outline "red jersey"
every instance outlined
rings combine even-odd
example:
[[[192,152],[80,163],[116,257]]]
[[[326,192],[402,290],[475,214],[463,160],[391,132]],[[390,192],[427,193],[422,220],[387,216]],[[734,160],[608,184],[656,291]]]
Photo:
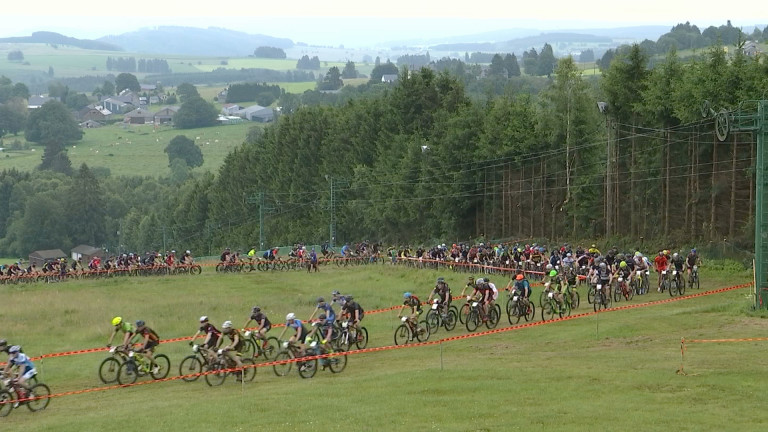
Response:
[[[666,270],[668,265],[667,257],[663,256],[659,256],[657,255],[654,260],[655,265],[656,267],[659,271]]]

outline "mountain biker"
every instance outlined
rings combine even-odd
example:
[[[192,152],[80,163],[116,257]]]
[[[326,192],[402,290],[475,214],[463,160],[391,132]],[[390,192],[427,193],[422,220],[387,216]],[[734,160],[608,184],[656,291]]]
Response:
[[[288,342],[296,344],[299,347],[300,353],[303,357],[305,351],[305,347],[303,343],[308,333],[307,329],[300,320],[296,319],[295,314],[293,313],[288,313],[286,316],[286,329],[292,329],[296,332],[289,338]]]
[[[312,314],[306,321],[311,321],[314,317],[317,312],[323,311],[329,321],[333,322],[336,318],[336,314],[331,304],[327,303],[323,297],[319,297],[316,301],[316,307]]]
[[[605,299],[609,298],[610,292],[610,284],[613,280],[613,276],[606,262],[601,262],[598,266],[596,273],[598,281],[598,284],[602,285],[601,290]]]
[[[658,279],[658,286],[657,291],[660,292],[662,291],[661,285],[662,277],[662,272],[667,270],[668,266],[668,261],[664,251],[660,251],[657,256],[654,260],[654,265],[657,272],[659,276]]]
[[[343,306],[346,302],[347,298],[338,291],[334,290],[332,293],[332,303],[337,303],[341,306]]]
[[[618,266],[617,270],[613,273],[612,277],[617,279],[622,278],[627,283],[629,282],[629,278],[632,274],[632,270],[626,261],[621,261]]]
[[[262,348],[266,347],[267,343],[266,338],[266,334],[271,328],[271,322],[258,306],[254,306],[251,313],[250,317],[246,323],[244,324],[243,329],[247,328],[251,321],[255,321],[258,325],[256,329],[253,334],[258,339],[263,341]]]
[[[190,250],[186,250],[184,254],[182,255],[181,260],[181,264],[186,265],[190,265],[194,263],[194,259],[191,254]]]
[[[206,336],[203,344],[206,348],[211,349],[218,345],[218,340],[221,336],[221,332],[215,326],[209,322],[208,316],[201,316],[199,320],[200,325],[199,329],[193,336],[189,343],[190,346],[193,345],[194,341],[198,335],[203,334],[207,335]]]
[[[511,279],[509,284],[508,284],[507,290],[511,290],[513,296],[517,295],[524,305],[528,305],[531,293],[531,289],[529,281],[525,277],[523,273],[520,273],[515,276],[514,283]]]
[[[484,282],[488,287],[490,291],[489,296],[490,294],[491,298],[489,302],[489,306],[492,307],[495,303],[498,297],[498,291],[495,285],[491,282],[490,282],[489,278],[485,277],[483,280]]]
[[[111,323],[113,327],[113,330],[106,347],[110,348],[113,340],[115,336],[118,332],[122,331],[124,334],[122,345],[124,348],[128,348],[129,343],[135,332],[135,330],[131,324],[131,323],[123,320],[122,317],[117,316],[112,319]]]
[[[321,313],[318,317],[318,320],[312,324],[311,329],[305,339],[305,342],[309,343],[311,341],[316,339],[323,349],[327,352],[333,352],[330,342],[331,342],[333,333],[333,320],[327,319],[326,315]],[[324,367],[328,359],[320,359]]]
[[[32,362],[27,355],[21,352],[21,346],[15,345],[8,348],[9,359],[3,371],[3,376],[8,377],[13,367],[16,367],[18,371],[15,387],[19,400],[26,398],[25,385],[26,381],[35,376],[37,372]],[[13,407],[17,407],[18,401]]]
[[[686,265],[686,269],[689,280],[691,277],[691,273],[694,266],[701,266],[701,260],[697,253],[697,250],[694,248],[690,250],[690,251],[685,260]]]
[[[349,321],[355,329],[358,336],[358,338],[361,334],[360,322],[364,317],[364,311],[362,307],[355,301],[353,296],[349,295],[346,297],[346,301],[342,307],[342,315],[347,316]]]
[[[401,318],[406,308],[410,308],[410,312],[408,316],[408,320],[414,328],[417,322],[418,316],[423,312],[420,301],[418,297],[409,292],[405,292],[403,295],[404,300],[403,305],[400,310],[398,314],[398,318]]]
[[[239,369],[243,366],[241,359],[241,351],[243,348],[245,343],[243,338],[239,331],[234,328],[231,321],[227,320],[222,325],[222,334],[229,337],[230,343],[223,347],[222,348],[224,337],[220,338],[217,347],[219,347],[218,353],[232,362],[234,362]],[[239,377],[240,372],[236,373]]]
[[[686,260],[676,252],[674,252],[670,261],[670,268],[674,267],[674,270],[678,271],[678,275],[682,280],[682,276],[684,269]]]
[[[149,361],[153,365],[152,373],[156,373],[159,372],[159,365],[154,364],[154,359],[153,357],[154,349],[160,342],[158,334],[154,330],[147,326],[143,320],[137,320],[135,324],[136,326],[136,330],[134,336],[143,336],[142,347],[139,352],[141,352]]]
[[[226,248],[225,248],[220,257],[220,259],[221,263],[228,264],[230,260],[231,252],[230,248],[228,247]]]
[[[441,301],[439,301],[441,309],[447,312],[448,309],[452,300],[450,289],[448,285],[443,277],[439,277],[436,282],[436,285],[433,289],[429,295],[427,302],[430,304],[433,298],[437,298]]]

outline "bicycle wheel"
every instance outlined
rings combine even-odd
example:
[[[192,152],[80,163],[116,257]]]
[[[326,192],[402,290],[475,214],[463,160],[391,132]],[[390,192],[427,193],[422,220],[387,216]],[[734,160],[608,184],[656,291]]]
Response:
[[[578,291],[573,290],[575,291],[571,291],[571,305],[573,309],[578,309],[580,304],[580,296],[578,292]]]
[[[367,347],[368,341],[368,333],[367,328],[363,327],[362,326],[356,336],[357,338],[355,342],[355,346],[356,345],[358,349],[364,349]]]
[[[154,355],[154,362],[150,370],[150,375],[155,379],[163,379],[167,377],[169,373],[170,369],[170,361],[168,357],[164,354]],[[153,372],[155,366],[159,366],[157,372]]]
[[[430,334],[426,320],[421,320],[418,324],[416,328],[416,339],[420,342],[425,342],[429,340]]]
[[[208,367],[206,372],[211,372],[204,375],[206,383],[210,386],[217,386],[222,385],[226,378],[227,372],[222,371],[225,369],[223,364],[219,360],[213,365]]]
[[[547,295],[546,291],[542,291],[540,294],[539,299],[539,303],[540,307],[543,307],[545,302],[546,296]]]
[[[448,313],[447,313],[445,318],[443,320],[443,324],[447,332],[448,331],[452,331],[456,328],[456,323],[458,320],[456,311],[452,309],[449,309]]]
[[[485,324],[488,329],[492,329],[497,326],[500,319],[500,307],[497,303],[493,308],[490,309],[488,318]]]
[[[696,275],[694,280],[695,284],[695,287],[698,291],[700,288],[700,281],[698,275]]]
[[[434,310],[430,310],[427,315],[426,320],[430,333],[432,334],[436,333],[440,325],[440,317],[438,312]]]
[[[27,397],[32,399],[27,401],[26,405],[30,411],[34,412],[42,410],[46,408],[50,402],[50,388],[46,384],[38,383],[30,388],[27,393]]]
[[[245,382],[249,382],[253,381],[255,377],[258,369],[254,367],[255,363],[253,359],[245,358],[241,361],[244,367],[242,371],[242,380]]]
[[[273,370],[276,376],[285,376],[289,373],[293,365],[292,361],[287,363],[273,365]],[[274,361],[284,361],[289,360],[293,358],[289,351],[280,351],[275,356]]]
[[[466,320],[466,327],[469,332],[474,332],[477,328],[479,326],[480,322],[479,314],[477,310],[471,310]]]
[[[395,330],[394,337],[394,341],[395,345],[404,345],[408,343],[411,339],[411,333],[409,328],[406,324],[402,324]]]
[[[228,270],[226,266],[222,263],[220,263],[216,265],[215,270],[218,273]]]
[[[634,297],[635,293],[635,290],[630,287],[627,292],[625,297],[627,301],[631,301]]]
[[[120,367],[118,373],[118,383],[122,385],[132,384],[136,382],[138,375],[137,365],[134,360],[130,360],[123,363]]]
[[[518,305],[515,301],[514,303],[511,298],[508,298],[506,305],[506,312],[508,319],[510,325],[514,324],[519,321],[518,310]],[[516,316],[516,320],[513,324],[513,316]]]
[[[676,296],[677,292],[677,287],[675,282],[670,282],[669,280],[665,280],[663,283],[664,287],[669,293],[670,297]]]
[[[8,415],[13,409],[13,399],[14,401],[13,395],[9,392],[5,390],[0,390],[0,417],[4,417]]]
[[[590,304],[594,304],[595,302],[594,298],[595,300],[596,288],[593,286],[591,284],[588,293],[588,303]]]
[[[678,289],[678,294],[682,297],[685,293],[686,286],[682,278],[679,278],[678,281],[677,285]]]
[[[189,273],[193,275],[197,275],[201,274],[202,270],[202,267],[199,265],[192,265],[189,269]]]
[[[118,381],[118,374],[120,367],[120,361],[113,357],[109,357],[102,361],[99,367],[99,378],[103,383],[108,384]]]
[[[275,356],[279,349],[279,340],[275,337],[270,337],[266,339],[266,344],[263,342],[256,342],[262,344],[260,352],[263,354],[266,360],[271,360]]]
[[[460,324],[465,324],[470,310],[470,306],[467,302],[460,308],[458,316]]]
[[[301,377],[306,379],[311,378],[316,374],[317,370],[318,363],[318,359],[314,359],[305,361],[301,362],[298,362],[298,370]]]
[[[620,287],[618,285],[613,288],[613,298],[614,302],[618,302],[621,300],[622,296],[622,291]]]
[[[524,317],[526,321],[531,321],[534,319],[535,315],[535,304],[529,301],[528,306],[525,312]],[[519,319],[518,317],[518,321],[519,323]]]
[[[546,321],[554,319],[555,311],[552,304],[552,303],[548,301],[542,307],[541,311],[542,321]]]
[[[203,364],[201,360],[195,355],[189,355],[182,360],[179,366],[179,375],[183,377],[182,380],[186,382],[193,382],[200,378],[198,374],[202,372],[203,368]]]
[[[250,338],[243,341],[243,345],[240,351],[243,358],[252,358],[257,356],[259,352],[255,345],[254,341]]]
[[[330,357],[325,359],[328,363],[328,365],[332,373],[338,373],[342,372],[345,368],[347,364],[347,354]],[[338,352],[343,352],[342,350]]]

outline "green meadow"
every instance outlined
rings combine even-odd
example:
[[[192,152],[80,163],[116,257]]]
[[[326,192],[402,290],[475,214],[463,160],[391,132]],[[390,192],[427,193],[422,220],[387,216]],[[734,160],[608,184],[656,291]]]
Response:
[[[768,365],[764,360],[765,342],[688,344],[684,367],[686,375],[676,373],[681,367],[680,338],[697,339],[763,337],[768,321],[750,311],[748,289],[739,290],[606,313],[427,346],[350,355],[346,369],[338,376],[322,370],[312,379],[301,379],[295,371],[285,377],[276,377],[270,367],[259,368],[255,380],[244,385],[229,378],[221,387],[208,387],[203,379],[189,384],[178,380],[57,397],[44,412],[32,413],[21,407],[0,420],[0,430],[77,431],[128,427],[141,430],[208,430],[236,431],[257,428],[273,431],[336,430],[388,431],[425,430],[456,431],[528,430],[532,431],[711,430],[759,431],[767,426],[761,412]],[[0,286],[0,336],[21,345],[31,355],[104,346],[113,316],[144,320],[164,338],[191,336],[196,330],[198,316],[207,314],[218,327],[226,319],[241,327],[253,305],[259,305],[276,324],[290,311],[305,319],[312,312],[315,299],[336,289],[353,294],[367,311],[398,304],[407,289],[425,298],[437,276],[444,276],[457,295],[466,275],[413,270],[385,265],[342,269],[322,266],[320,272],[216,274],[208,266],[200,276],[122,278],[33,285]],[[102,387],[96,371],[106,352],[38,360],[40,378],[56,393]],[[369,347],[392,346],[398,311],[367,314],[363,322],[370,333]],[[742,283],[751,275],[702,271],[702,291]],[[158,351],[170,356],[173,376],[181,359],[191,351],[185,341],[160,344]],[[631,303],[668,299],[666,293],[636,297]],[[440,331],[429,340],[467,333],[459,326],[454,332]],[[501,276],[491,277],[500,287],[507,283]],[[578,312],[591,311],[585,301]],[[509,326],[504,317],[500,327]]]

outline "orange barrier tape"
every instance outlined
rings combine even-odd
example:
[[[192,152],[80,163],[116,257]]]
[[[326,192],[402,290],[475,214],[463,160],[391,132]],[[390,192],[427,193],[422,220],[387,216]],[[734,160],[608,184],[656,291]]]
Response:
[[[768,341],[768,337],[760,337],[756,338],[746,338],[724,339],[688,339],[684,341],[687,343],[711,343],[732,342],[736,342],[759,341]]]

